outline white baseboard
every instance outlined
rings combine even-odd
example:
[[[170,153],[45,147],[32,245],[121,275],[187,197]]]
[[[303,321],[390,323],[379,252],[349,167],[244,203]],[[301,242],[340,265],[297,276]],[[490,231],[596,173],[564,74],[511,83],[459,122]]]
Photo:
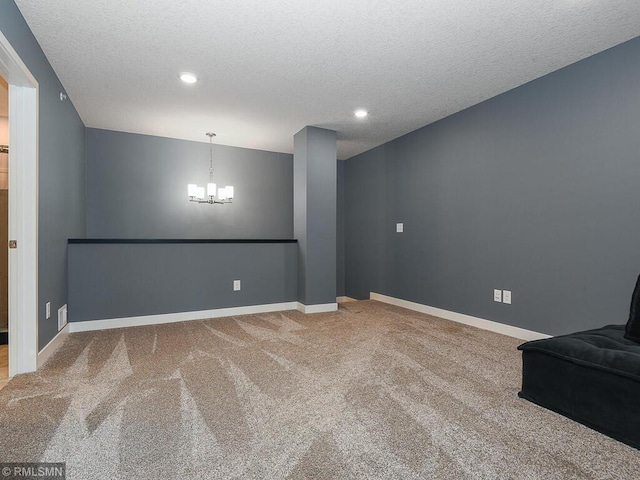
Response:
[[[356,299],[346,296],[340,296],[336,298],[336,302],[339,303],[352,302],[357,301]]]
[[[336,303],[321,304],[309,305],[305,305],[297,301],[297,309],[303,313],[308,314],[321,313],[330,312],[338,310],[338,304]]]
[[[540,333],[484,319],[463,314],[425,305],[396,298],[380,294],[374,292],[370,292],[370,299],[393,305],[460,323],[527,341],[550,338],[550,335]]]
[[[209,310],[185,312],[119,318],[85,321],[69,322],[68,325],[71,333],[89,331],[128,327],[161,324],[224,317],[238,315],[244,315],[260,313],[265,313],[298,309],[298,302],[286,302],[280,303],[225,308]]]
[[[39,369],[56,351],[62,344],[70,332],[70,329],[67,323],[67,325],[59,331],[56,335],[37,355],[37,368]]]

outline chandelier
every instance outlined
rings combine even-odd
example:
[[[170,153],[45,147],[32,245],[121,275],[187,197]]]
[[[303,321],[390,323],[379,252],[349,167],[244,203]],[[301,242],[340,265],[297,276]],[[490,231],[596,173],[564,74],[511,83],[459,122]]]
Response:
[[[221,187],[216,189],[216,185],[213,180],[213,138],[217,134],[210,132],[206,133],[210,140],[210,155],[209,182],[206,186],[206,197],[205,194],[205,187],[200,187],[195,184],[188,184],[188,193],[189,201],[197,203],[222,204],[232,203],[232,199],[234,198],[234,186],[229,186]]]

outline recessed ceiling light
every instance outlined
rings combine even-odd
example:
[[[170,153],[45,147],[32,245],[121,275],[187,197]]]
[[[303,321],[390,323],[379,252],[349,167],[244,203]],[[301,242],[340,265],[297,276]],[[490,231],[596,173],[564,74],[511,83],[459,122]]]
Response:
[[[355,116],[359,118],[363,118],[367,116],[368,114],[369,113],[365,110],[361,109],[354,111]]]
[[[187,72],[183,72],[179,74],[179,78],[184,82],[190,84],[196,83],[198,79],[197,78],[195,74]]]

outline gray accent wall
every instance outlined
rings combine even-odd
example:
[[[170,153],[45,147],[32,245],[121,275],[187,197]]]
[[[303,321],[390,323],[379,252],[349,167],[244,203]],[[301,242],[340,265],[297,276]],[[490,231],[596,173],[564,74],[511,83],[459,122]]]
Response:
[[[175,243],[125,244],[69,244],[69,321],[82,321],[195,311],[296,301],[296,263],[297,247],[295,243],[203,243],[197,244]],[[233,291],[233,280],[241,280],[241,291]]]
[[[560,334],[627,321],[631,295],[640,265],[640,37],[560,70],[345,161],[346,295],[367,299],[370,291],[549,334]],[[512,306],[493,302],[493,288],[512,290]],[[395,222],[404,222],[404,233],[395,233]]]
[[[0,1],[0,30],[10,43],[39,84],[38,110],[38,155],[39,161],[38,206],[38,345],[41,350],[57,333],[57,309],[67,302],[67,239],[71,237],[85,237],[85,174],[84,151],[84,126],[69,97],[65,102],[60,102],[59,93],[64,89],[14,2],[10,0]],[[51,319],[45,319],[45,302],[51,302]]]
[[[197,142],[88,128],[86,132],[87,185],[87,235],[91,238],[281,238],[293,238],[293,177],[292,155],[219,145],[214,143],[214,179],[219,186],[232,185],[236,188],[233,204],[227,205],[194,204],[187,200],[187,183],[196,183],[203,187],[209,180],[209,145],[203,129],[203,142]]]

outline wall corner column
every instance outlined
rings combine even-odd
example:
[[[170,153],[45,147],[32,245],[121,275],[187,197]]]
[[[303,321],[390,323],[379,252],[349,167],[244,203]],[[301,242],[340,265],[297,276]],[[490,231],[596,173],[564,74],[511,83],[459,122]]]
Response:
[[[298,240],[298,299],[299,309],[307,313],[337,310],[336,298],[337,210],[337,135],[335,131],[307,126],[294,136],[293,191],[294,207],[294,235]]]

